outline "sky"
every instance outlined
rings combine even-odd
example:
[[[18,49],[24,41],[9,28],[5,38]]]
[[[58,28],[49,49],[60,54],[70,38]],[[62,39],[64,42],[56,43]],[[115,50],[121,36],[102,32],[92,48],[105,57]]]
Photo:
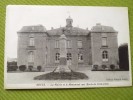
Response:
[[[79,6],[28,6],[24,5],[18,6],[13,5],[15,6],[8,5],[6,11],[6,24],[5,43],[5,54],[10,58],[17,58],[17,31],[19,31],[23,26],[38,25],[43,25],[48,30],[52,28],[50,27],[56,28],[62,27],[66,25],[66,17],[67,19],[70,15],[73,20],[73,26],[75,27],[79,26],[78,27],[85,29],[88,28],[89,30],[98,23],[100,23],[103,25],[108,26],[112,26],[117,32],[118,30],[118,45],[120,45],[124,43],[129,43],[129,32],[128,13],[128,9],[125,7],[99,7]]]

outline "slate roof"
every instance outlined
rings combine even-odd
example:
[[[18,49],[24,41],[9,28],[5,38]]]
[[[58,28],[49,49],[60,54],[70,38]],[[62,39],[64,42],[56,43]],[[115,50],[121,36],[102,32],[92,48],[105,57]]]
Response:
[[[33,26],[23,26],[21,30],[17,32],[46,32],[46,30],[44,26],[40,25],[35,25]]]
[[[116,29],[115,31],[114,28],[110,26],[106,26],[102,25],[99,23],[97,23],[96,26],[93,26],[90,32],[93,32],[91,33],[95,32],[99,32],[112,33],[117,33]]]
[[[89,34],[89,30],[83,29],[76,27],[68,27],[70,28],[66,27],[60,27],[62,28],[51,29],[53,30],[49,30],[46,32],[50,35],[60,35],[64,33],[66,35],[88,35]]]
[[[56,35],[60,35],[64,33],[66,35],[80,35],[84,36],[89,34],[90,33],[96,33],[94,32],[98,33],[101,32],[112,33],[110,32],[115,33],[117,33],[116,29],[115,31],[113,27],[101,25],[102,24],[96,24],[96,26],[93,26],[91,30],[79,28],[80,27],[65,27],[55,28],[57,29],[46,30],[46,28],[42,25],[27,26],[23,26],[21,30],[17,32],[23,32],[21,33],[27,32],[28,33],[35,32],[39,33],[40,32],[45,32],[49,35],[52,36]]]

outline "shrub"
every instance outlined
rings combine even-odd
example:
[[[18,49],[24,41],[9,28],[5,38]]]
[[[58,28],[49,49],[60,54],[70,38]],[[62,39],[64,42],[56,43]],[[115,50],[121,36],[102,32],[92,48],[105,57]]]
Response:
[[[42,67],[41,66],[37,66],[37,70],[40,71],[41,71]]]
[[[93,70],[98,70],[98,65],[93,65]]]
[[[19,67],[15,65],[13,66],[9,66],[8,64],[7,69],[7,71],[16,71],[18,68]]]
[[[102,65],[102,69],[106,70],[105,69],[108,67],[106,65]]]
[[[115,69],[115,65],[113,64],[111,64],[110,67],[113,71]]]
[[[20,65],[19,68],[20,71],[25,71],[26,69],[26,65]]]
[[[29,65],[31,66],[28,66],[29,71],[32,71],[33,67],[34,66]]]

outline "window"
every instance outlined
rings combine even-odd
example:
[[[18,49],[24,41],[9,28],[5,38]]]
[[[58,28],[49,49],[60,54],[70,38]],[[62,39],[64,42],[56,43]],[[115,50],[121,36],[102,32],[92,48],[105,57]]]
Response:
[[[83,54],[79,53],[78,56],[78,60],[79,62],[83,62]]]
[[[67,60],[72,60],[72,56],[71,53],[67,53]]]
[[[57,63],[60,59],[60,54],[58,53],[56,53],[56,58],[55,59]]]
[[[82,48],[82,41],[80,40],[78,40],[78,44],[77,42],[78,48]]]
[[[67,40],[67,48],[71,48],[71,41],[69,40]]]
[[[55,48],[59,48],[59,40],[56,40],[55,44]]]
[[[107,34],[106,33],[102,33],[101,36],[103,37],[107,37]]]
[[[29,37],[34,37],[34,34],[29,34]]]
[[[31,51],[29,53],[29,62],[34,62],[34,53],[35,52]]]
[[[34,38],[32,37],[30,37],[29,42],[29,46],[34,46]]]
[[[107,46],[107,37],[102,37],[102,46]]]
[[[108,61],[108,52],[107,51],[103,51],[102,53],[102,57],[103,61]]]
[[[107,34],[103,33],[102,35],[101,33],[102,39],[102,46],[107,46]]]

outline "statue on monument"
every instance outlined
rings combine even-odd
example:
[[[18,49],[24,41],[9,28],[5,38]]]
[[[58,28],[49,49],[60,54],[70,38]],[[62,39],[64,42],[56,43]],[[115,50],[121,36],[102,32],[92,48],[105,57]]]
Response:
[[[63,35],[62,33],[59,38],[60,48],[60,60],[59,65],[56,69],[55,72],[71,72],[71,71],[67,64],[67,44],[66,46],[67,42],[67,39],[65,34],[64,33],[64,28],[62,31]]]

